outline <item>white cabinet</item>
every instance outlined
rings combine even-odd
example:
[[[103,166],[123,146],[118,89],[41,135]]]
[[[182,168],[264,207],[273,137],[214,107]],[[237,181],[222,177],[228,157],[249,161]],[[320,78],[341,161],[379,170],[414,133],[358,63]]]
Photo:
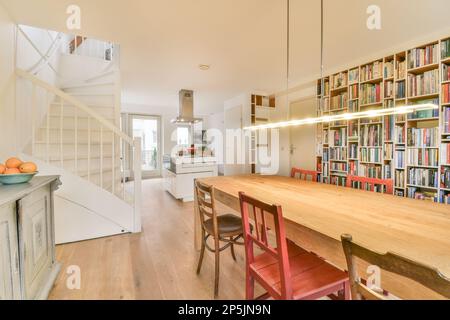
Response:
[[[19,252],[18,247],[16,212],[15,204],[8,204],[0,207],[0,300],[5,300],[20,299],[20,287]]]
[[[0,300],[23,299],[46,299],[59,272],[60,267],[55,258],[53,199],[53,193],[60,184],[58,177],[36,177],[28,184],[9,186],[0,186]]]

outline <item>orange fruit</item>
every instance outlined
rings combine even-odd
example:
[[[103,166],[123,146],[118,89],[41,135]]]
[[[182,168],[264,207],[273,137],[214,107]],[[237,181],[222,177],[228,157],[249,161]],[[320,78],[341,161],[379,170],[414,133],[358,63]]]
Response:
[[[6,170],[6,166],[2,164],[0,164],[0,174],[4,174]]]
[[[19,169],[21,173],[33,173],[37,171],[37,165],[32,162],[27,162],[20,165]]]
[[[11,158],[7,160],[6,165],[7,168],[14,168],[18,169],[22,163],[22,161],[20,159],[16,158]]]
[[[7,175],[20,174],[21,173],[19,169],[15,168],[7,168],[5,172],[5,175]]]

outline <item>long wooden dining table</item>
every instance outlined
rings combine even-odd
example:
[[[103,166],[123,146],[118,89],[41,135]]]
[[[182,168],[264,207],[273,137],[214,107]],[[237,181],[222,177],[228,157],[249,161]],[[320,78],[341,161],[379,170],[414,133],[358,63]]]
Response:
[[[244,176],[219,177],[199,179],[203,182],[214,187],[215,200],[234,210],[234,214],[239,214],[240,208],[238,193],[242,191],[249,195],[271,204],[277,204],[282,206],[286,229],[287,238],[304,248],[315,253],[343,270],[347,269],[340,238],[342,234],[351,234],[355,242],[380,253],[392,252],[438,269],[444,276],[450,278],[450,206],[388,195],[277,176],[248,175]],[[381,287],[395,296],[404,299],[442,299],[442,297],[419,284],[403,277],[382,271],[381,276]],[[197,205],[195,200],[195,248],[199,251],[201,244],[201,228]],[[369,264],[358,260],[359,275],[367,279]]]

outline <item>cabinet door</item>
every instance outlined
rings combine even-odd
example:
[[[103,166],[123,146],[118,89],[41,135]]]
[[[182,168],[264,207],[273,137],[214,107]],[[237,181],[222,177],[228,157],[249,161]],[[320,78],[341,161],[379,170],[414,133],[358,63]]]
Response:
[[[52,232],[51,223],[52,225],[50,187],[46,186],[36,191],[24,198],[19,202],[19,233],[22,258],[22,266],[24,299],[35,299],[47,280],[53,264]]]
[[[5,300],[20,299],[20,287],[18,241],[17,232],[16,209],[15,203],[0,207],[0,300]]]

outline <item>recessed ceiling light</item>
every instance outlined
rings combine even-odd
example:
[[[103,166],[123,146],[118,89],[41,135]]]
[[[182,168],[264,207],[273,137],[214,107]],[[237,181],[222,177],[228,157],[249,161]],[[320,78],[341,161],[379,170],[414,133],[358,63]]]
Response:
[[[204,64],[200,64],[199,67],[200,70],[205,71],[209,70],[210,69],[210,65]]]

